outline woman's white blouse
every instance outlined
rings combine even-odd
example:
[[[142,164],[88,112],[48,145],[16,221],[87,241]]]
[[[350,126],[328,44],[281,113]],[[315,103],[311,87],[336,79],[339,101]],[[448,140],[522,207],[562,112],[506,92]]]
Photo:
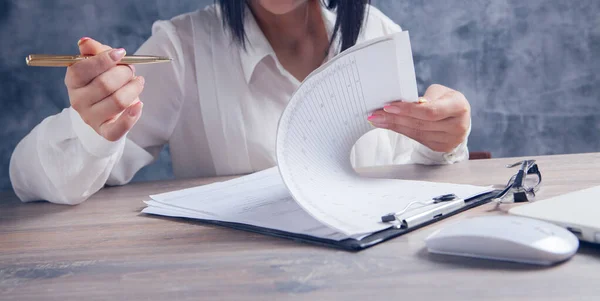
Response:
[[[144,104],[142,118],[124,138],[116,142],[109,142],[84,123],[77,112],[70,108],[47,118],[19,143],[11,158],[10,175],[14,190],[22,201],[45,200],[56,203],[75,204],[82,202],[105,185],[120,185],[129,182],[138,170],[152,162],[165,144],[169,143],[174,174],[177,178],[218,176],[251,173],[276,165],[275,146],[277,123],[288,101],[300,83],[279,62],[273,50],[250,13],[244,23],[248,39],[246,51],[237,46],[224,28],[218,7],[212,5],[203,10],[181,15],[169,21],[158,21],[153,25],[152,35],[136,53],[169,56],[175,60],[170,64],[137,65],[137,74],[146,77],[146,86],[140,98]],[[469,158],[465,140],[453,153],[439,153],[394,132],[376,129],[359,140],[349,158],[356,167],[407,163],[438,164],[453,163]],[[373,7],[369,7],[368,15],[359,42],[400,31],[400,27]],[[336,14],[323,8],[322,15],[330,36],[335,22]],[[334,43],[330,57],[336,54]]]

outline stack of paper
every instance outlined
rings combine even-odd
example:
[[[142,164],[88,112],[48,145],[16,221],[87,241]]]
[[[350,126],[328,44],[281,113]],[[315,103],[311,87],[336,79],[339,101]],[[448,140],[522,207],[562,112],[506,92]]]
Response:
[[[154,196],[143,213],[240,223],[335,240],[358,238],[388,228],[390,224],[380,222],[380,217],[386,213],[399,211],[411,202],[427,200],[440,195],[452,193],[464,198],[490,191],[488,187],[400,180],[364,178],[355,173],[350,161],[350,153],[355,142],[372,128],[366,120],[370,113],[392,100],[417,101],[417,89],[409,37],[407,31],[367,42],[349,49],[309,75],[291,99],[280,120],[277,136],[277,167],[233,180]]]

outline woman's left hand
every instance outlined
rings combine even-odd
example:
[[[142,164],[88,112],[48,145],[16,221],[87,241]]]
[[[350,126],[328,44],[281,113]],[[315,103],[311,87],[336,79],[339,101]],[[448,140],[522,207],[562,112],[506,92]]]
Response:
[[[451,152],[466,139],[470,125],[470,104],[462,93],[440,85],[431,85],[419,103],[413,103],[398,101],[390,104],[372,114],[368,119],[375,127],[392,130],[415,140],[437,152]]]

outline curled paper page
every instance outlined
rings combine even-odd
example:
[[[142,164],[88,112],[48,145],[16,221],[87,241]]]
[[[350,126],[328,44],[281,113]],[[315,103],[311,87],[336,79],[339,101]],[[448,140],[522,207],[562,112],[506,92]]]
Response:
[[[438,195],[454,192],[456,185],[424,182],[362,178],[354,170],[350,160],[350,153],[356,141],[373,128],[366,119],[375,110],[380,109],[387,103],[398,100],[417,102],[418,94],[409,36],[406,31],[375,40],[348,50],[312,73],[302,84],[293,96],[280,119],[277,137],[277,159],[282,179],[297,203],[319,221],[348,235],[372,232],[388,228],[389,224],[380,222],[380,216],[388,212],[393,212],[413,201],[429,199]]]

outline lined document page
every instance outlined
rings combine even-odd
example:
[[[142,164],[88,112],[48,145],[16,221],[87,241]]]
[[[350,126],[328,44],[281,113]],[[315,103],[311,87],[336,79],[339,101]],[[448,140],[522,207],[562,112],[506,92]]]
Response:
[[[145,202],[148,206],[141,212],[150,214],[240,223],[277,230],[335,240],[340,240],[350,237],[333,229],[318,221],[300,207],[291,196],[282,181],[278,169],[275,167],[270,169],[228,181],[157,195],[150,196],[152,200]]]
[[[373,128],[366,119],[374,110],[382,108],[386,103],[397,100],[416,101],[418,97],[410,43],[408,33],[404,32],[371,42],[368,46],[344,54],[306,79],[292,98],[280,120],[277,138],[277,160],[283,180],[297,203],[318,220],[348,235],[374,232],[390,226],[380,221],[382,215],[400,210],[410,202],[426,200],[443,194],[454,193],[460,196],[474,195],[483,189],[479,187],[436,183],[362,178],[356,174],[349,159],[351,150],[357,140]]]

